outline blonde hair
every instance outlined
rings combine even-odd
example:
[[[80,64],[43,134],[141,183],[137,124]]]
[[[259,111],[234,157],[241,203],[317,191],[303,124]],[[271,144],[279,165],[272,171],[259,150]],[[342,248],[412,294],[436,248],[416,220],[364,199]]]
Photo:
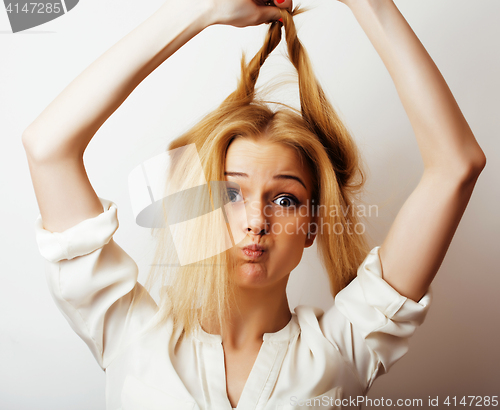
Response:
[[[298,38],[293,17],[301,12],[297,8],[291,12],[282,10],[282,22],[272,22],[268,31],[263,46],[248,64],[242,59],[241,76],[236,90],[215,110],[209,114],[190,130],[172,142],[167,149],[172,150],[194,143],[207,181],[225,181],[224,168],[227,150],[234,137],[244,137],[258,138],[264,135],[268,140],[286,145],[295,149],[307,164],[313,176],[313,203],[320,205],[318,218],[326,227],[355,225],[359,224],[356,212],[344,212],[351,207],[364,182],[358,150],[348,131],[326,97],[314,74],[307,54]],[[180,266],[167,229],[152,230],[158,241],[154,260],[147,283],[147,288],[158,282],[161,286],[158,325],[170,317],[174,319],[174,327],[181,326],[188,335],[193,328],[207,320],[214,320],[224,330],[229,310],[235,304],[230,272],[233,266],[228,252],[222,252],[202,261]],[[272,111],[268,105],[255,97],[255,85],[261,68],[269,55],[281,41],[282,23],[285,30],[289,58],[297,70],[301,108],[301,113],[286,106]],[[363,235],[343,229],[339,234],[318,230],[316,238],[320,257],[329,277],[332,295],[335,295],[355,277],[357,268],[367,254],[366,242]],[[201,230],[196,237],[187,238],[183,246],[192,247],[191,252],[196,252],[196,243],[207,243],[214,240],[208,231]],[[178,166],[176,172],[181,172],[183,180],[196,179],[186,166]],[[344,211],[332,213],[327,208],[333,206]]]

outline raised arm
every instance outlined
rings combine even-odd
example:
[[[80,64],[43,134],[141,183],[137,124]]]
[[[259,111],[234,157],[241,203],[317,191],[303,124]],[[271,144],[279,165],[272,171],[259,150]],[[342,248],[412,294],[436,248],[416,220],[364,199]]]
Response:
[[[379,54],[390,74],[413,128],[424,163],[424,172],[417,186],[402,207],[380,249],[380,255],[383,271],[383,278],[402,295],[417,301],[425,294],[440,266],[471,195],[477,179],[485,165],[486,159],[442,75],[392,0],[340,0],[349,7]]]
[[[60,232],[84,220],[98,215],[103,212],[103,208],[88,179],[83,162],[83,155],[87,145],[101,126],[143,80],[179,48],[206,27],[213,24],[227,24],[237,26],[255,25],[280,18],[280,11],[275,7],[258,6],[251,0],[205,0],[189,1],[167,0],[157,11],[102,55],[69,84],[23,133],[22,139],[26,152],[36,196],[45,229],[54,232]],[[290,7],[291,0],[276,4],[280,7]]]

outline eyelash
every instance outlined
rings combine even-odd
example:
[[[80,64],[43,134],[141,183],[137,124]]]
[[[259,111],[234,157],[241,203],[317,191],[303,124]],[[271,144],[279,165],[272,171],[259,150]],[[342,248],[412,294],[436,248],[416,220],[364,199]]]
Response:
[[[273,202],[276,203],[275,201],[285,198],[292,200],[295,203],[291,205],[284,208],[289,208],[294,207],[300,205],[300,203],[297,199],[297,198],[292,195],[288,194],[284,194],[286,195],[282,195],[276,198]],[[277,205],[281,206],[282,205],[276,204]]]
[[[287,198],[295,203],[285,208],[289,208],[300,205],[300,201],[294,196],[290,194],[282,194],[275,199],[273,201],[276,205],[281,206],[274,201],[276,201],[283,198]],[[228,196],[231,196],[231,194],[235,194],[239,195],[240,191],[236,190],[232,190],[230,189],[226,192],[228,192]]]

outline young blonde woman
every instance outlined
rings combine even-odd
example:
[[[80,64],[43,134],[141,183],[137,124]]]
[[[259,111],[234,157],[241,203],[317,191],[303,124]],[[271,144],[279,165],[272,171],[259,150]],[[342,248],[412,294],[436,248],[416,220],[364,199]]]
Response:
[[[310,67],[309,60],[296,35],[291,0],[275,0],[274,4],[258,4],[251,0],[204,0],[185,2],[167,0],[160,9],[87,68],[42,113],[25,131],[23,138],[40,212],[35,227],[41,254],[48,260],[47,276],[54,299],[76,332],[82,337],[107,375],[107,409],[280,409],[357,407],[377,376],[384,374],[407,350],[408,339],[423,320],[430,305],[430,285],[442,261],[486,159],[438,69],[391,0],[345,0],[386,65],[413,126],[425,167],[421,180],[400,211],[383,243],[369,251],[362,235],[351,228],[357,224],[356,214],[348,211],[364,181],[356,146],[324,95]],[[191,38],[213,23],[240,26],[271,24],[263,47],[248,64],[243,64],[238,89],[190,131],[170,144],[169,151],[194,145],[207,181],[226,181],[225,201],[236,211],[229,223],[233,246],[226,251],[189,264],[177,264],[165,229],[157,229],[158,245],[151,282],[162,285],[158,305],[137,281],[137,264],[111,239],[118,226],[116,204],[97,196],[89,182],[82,160],[86,147],[97,130],[143,79]],[[253,94],[261,65],[281,40],[283,25],[291,61],[298,71],[301,113],[285,107],[272,110]],[[336,304],[326,312],[303,305],[290,312],[285,291],[289,274],[299,264],[304,249],[316,240]],[[203,254],[203,247],[220,236],[209,223],[196,234],[185,233],[190,254]],[[174,182],[190,176],[188,167],[179,165],[171,171]],[[309,212],[297,212],[305,206]]]

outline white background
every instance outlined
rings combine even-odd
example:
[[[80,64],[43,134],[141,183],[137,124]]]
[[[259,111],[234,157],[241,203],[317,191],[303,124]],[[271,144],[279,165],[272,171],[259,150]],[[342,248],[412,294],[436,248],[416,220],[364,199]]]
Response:
[[[11,34],[5,9],[0,9],[0,124],[1,216],[0,250],[2,263],[0,289],[0,409],[84,410],[105,408],[105,376],[84,344],[70,328],[51,300],[45,281],[43,260],[37,250],[33,229],[38,209],[21,140],[22,131],[83,69],[156,10],[163,1],[84,0],[63,17],[22,33]],[[435,300],[426,321],[411,340],[410,352],[386,375],[377,380],[370,393],[370,398],[423,398],[434,397],[481,395],[500,395],[499,347],[500,275],[497,258],[500,254],[499,186],[500,72],[500,2],[496,0],[396,0],[397,4],[442,71],[488,159],[487,164],[433,286]],[[144,276],[153,250],[148,231],[134,224],[127,186],[128,173],[140,163],[165,149],[166,144],[219,104],[235,87],[242,49],[252,55],[262,43],[265,26],[253,28],[211,27],[202,33],[149,76],[99,130],[87,149],[85,160],[89,176],[97,194],[118,204],[120,225],[114,239],[136,260]],[[359,143],[370,171],[364,200],[379,207],[379,215],[369,218],[373,246],[380,244],[399,208],[418,182],[423,168],[412,130],[388,74],[348,9],[334,0],[302,0],[312,10],[296,18],[300,37],[310,54],[316,73],[335,106],[340,110]],[[292,274],[289,287],[290,305],[313,304],[327,309],[331,304],[326,278],[313,249],[308,249],[299,267]],[[273,55],[263,71],[263,79],[293,80],[293,72],[280,47]],[[274,96],[292,104],[296,96],[296,87],[289,85]]]

